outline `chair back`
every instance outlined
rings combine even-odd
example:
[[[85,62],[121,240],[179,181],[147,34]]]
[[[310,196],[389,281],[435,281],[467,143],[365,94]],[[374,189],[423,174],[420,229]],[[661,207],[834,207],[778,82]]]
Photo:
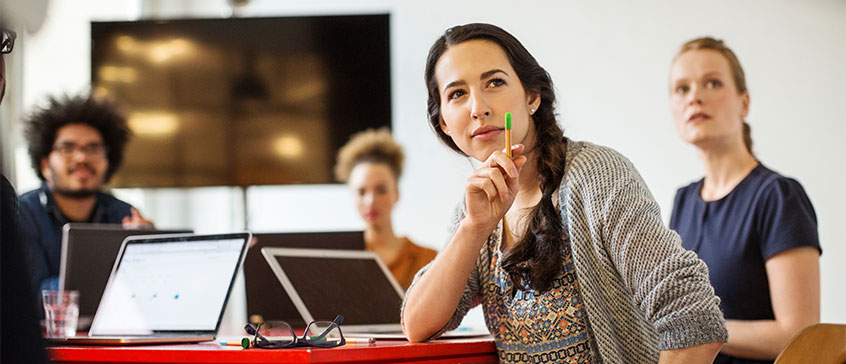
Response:
[[[790,342],[776,359],[774,364],[811,363],[826,364],[846,364],[846,325],[842,324],[829,324],[819,323],[805,328],[792,338]]]

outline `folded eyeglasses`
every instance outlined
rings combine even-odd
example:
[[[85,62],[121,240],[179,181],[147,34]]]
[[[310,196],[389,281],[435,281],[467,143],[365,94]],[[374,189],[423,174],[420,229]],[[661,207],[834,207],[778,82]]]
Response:
[[[256,348],[271,349],[297,347],[316,347],[325,348],[341,346],[346,343],[340,328],[343,319],[343,315],[337,315],[335,319],[331,321],[323,320],[317,320],[308,324],[302,337],[298,337],[290,324],[284,321],[265,321],[256,326],[249,324],[245,325],[245,330],[248,334],[253,335],[252,346]]]

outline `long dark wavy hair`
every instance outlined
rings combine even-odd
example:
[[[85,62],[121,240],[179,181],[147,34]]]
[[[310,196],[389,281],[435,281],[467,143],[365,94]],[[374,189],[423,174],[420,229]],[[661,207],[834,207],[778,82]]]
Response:
[[[564,234],[561,218],[553,204],[553,196],[561,181],[564,171],[565,153],[563,147],[564,139],[562,129],[558,126],[555,113],[556,98],[551,78],[546,71],[514,36],[494,25],[477,23],[451,27],[430,48],[426,64],[425,79],[428,90],[428,115],[431,128],[443,143],[462,155],[466,155],[440,127],[441,116],[438,83],[434,74],[436,64],[449,47],[471,40],[486,40],[499,45],[503,50],[526,92],[539,94],[541,98],[540,106],[531,117],[535,125],[536,133],[535,148],[540,188],[543,194],[541,201],[530,210],[530,223],[525,234],[520,242],[513,244],[503,253],[502,266],[517,288],[544,291],[550,288],[552,281],[560,271],[562,263],[561,252]]]

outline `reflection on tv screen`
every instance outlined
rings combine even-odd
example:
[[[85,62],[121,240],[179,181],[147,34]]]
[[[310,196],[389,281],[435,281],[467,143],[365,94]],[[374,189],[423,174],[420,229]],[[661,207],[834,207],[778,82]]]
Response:
[[[112,185],[119,187],[184,187],[193,186],[333,183],[332,169],[337,151],[354,132],[391,125],[389,15],[356,15],[307,17],[211,19],[92,23],[92,85],[96,93],[114,98],[125,106],[134,136],[127,148],[124,164],[112,180]]]

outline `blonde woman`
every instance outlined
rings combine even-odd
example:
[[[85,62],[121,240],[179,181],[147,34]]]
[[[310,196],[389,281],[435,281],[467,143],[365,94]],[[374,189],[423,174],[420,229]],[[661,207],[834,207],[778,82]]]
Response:
[[[696,147],[705,170],[705,178],[680,189],[676,196],[670,226],[681,235],[683,247],[697,252],[709,267],[711,280],[726,318],[729,337],[715,363],[771,363],[793,335],[803,328],[819,321],[820,304],[819,247],[816,217],[813,207],[799,182],[781,175],[763,165],[753,154],[749,126],[744,120],[749,110],[750,98],[743,70],[736,56],[722,41],[711,38],[698,38],[684,44],[673,62],[670,79],[671,107],[677,131],[682,139]]]

